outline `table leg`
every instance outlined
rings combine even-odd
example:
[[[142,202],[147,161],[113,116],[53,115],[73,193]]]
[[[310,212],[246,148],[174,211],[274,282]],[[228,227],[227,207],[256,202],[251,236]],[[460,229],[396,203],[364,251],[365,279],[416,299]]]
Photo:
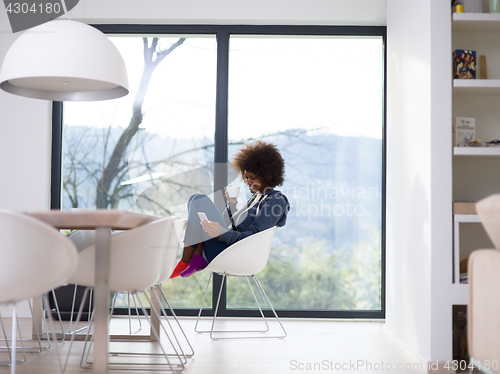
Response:
[[[96,230],[96,238],[95,247],[96,251],[95,258],[95,278],[94,301],[94,342],[93,355],[94,359],[93,372],[99,374],[106,374],[108,370],[109,336],[109,284],[108,280],[109,262],[109,254],[108,252],[111,232],[110,228],[98,227]]]
[[[37,329],[40,336],[42,332],[42,324],[44,316],[43,317],[43,312],[41,307],[40,302],[38,297],[32,299],[33,316],[32,329],[32,339],[38,339]]]
[[[157,332],[160,336],[160,321],[159,316],[152,310],[156,309],[161,317],[161,310],[162,306],[157,293],[160,291],[156,290],[157,285],[151,288],[151,311],[150,318],[151,322],[150,333],[150,341],[157,341],[157,340],[153,332],[153,327]]]

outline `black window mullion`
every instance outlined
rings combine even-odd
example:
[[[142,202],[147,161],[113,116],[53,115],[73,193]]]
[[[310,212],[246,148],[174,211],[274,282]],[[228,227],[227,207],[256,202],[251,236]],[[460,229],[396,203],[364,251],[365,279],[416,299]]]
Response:
[[[228,172],[227,168],[228,156],[228,80],[229,58],[229,32],[225,30],[217,31],[217,66],[216,101],[216,123],[214,145],[215,145],[214,192],[218,191],[222,191],[227,184]],[[222,285],[222,276],[214,273],[213,282],[213,291],[212,304],[213,310],[215,310],[220,288]],[[221,212],[225,209],[225,202],[221,193],[214,194],[214,202]],[[224,285],[219,306],[219,312],[223,315],[226,311],[226,288]]]
[[[51,179],[50,202],[50,209],[61,209],[62,183],[62,143],[63,141],[62,137],[63,115],[63,102],[54,101],[52,107],[52,133],[51,156]]]

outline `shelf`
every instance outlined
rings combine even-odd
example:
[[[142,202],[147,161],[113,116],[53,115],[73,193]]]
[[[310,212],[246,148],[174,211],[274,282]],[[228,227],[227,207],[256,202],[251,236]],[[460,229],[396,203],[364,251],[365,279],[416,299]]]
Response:
[[[453,147],[453,153],[454,157],[500,157],[500,147]]]
[[[452,30],[455,32],[500,32],[500,13],[491,14],[489,13],[453,13]]]
[[[500,95],[500,79],[453,79],[453,94],[462,95],[496,96]]]
[[[460,284],[460,224],[469,223],[482,223],[478,214],[454,214],[453,217],[453,269],[453,293],[452,297],[454,301],[453,304],[467,304],[468,290],[467,285]]]
[[[454,222],[463,223],[480,223],[481,221],[478,215],[476,214],[454,214],[453,217]]]

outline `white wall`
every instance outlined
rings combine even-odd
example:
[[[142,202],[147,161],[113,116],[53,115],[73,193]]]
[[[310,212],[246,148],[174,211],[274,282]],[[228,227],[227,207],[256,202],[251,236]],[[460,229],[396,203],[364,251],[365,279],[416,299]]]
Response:
[[[49,102],[19,97],[0,91],[0,173],[1,177],[0,192],[0,209],[21,210],[46,210],[49,206],[50,182],[50,148],[51,142],[49,113]],[[6,12],[0,11],[0,61],[2,61],[10,45],[18,36],[11,33]],[[26,317],[30,315],[27,303],[21,303],[18,312],[20,317]],[[2,316],[10,316],[10,308],[0,308]],[[34,62],[38,56],[33,56]]]
[[[50,157],[50,136],[49,103],[45,101],[31,99],[13,95],[0,90],[0,173],[2,182],[0,186],[0,208],[19,210],[44,210],[48,208],[49,187],[50,177],[49,169]],[[18,35],[11,32],[6,12],[0,10],[0,61],[2,61],[9,47]],[[35,62],[38,56],[33,56]]]
[[[451,271],[451,168],[450,133],[451,115],[450,36],[451,30],[449,1],[423,0],[416,5],[412,0],[387,0],[388,42],[387,203],[387,295],[385,332],[416,360],[421,362],[451,360],[451,307],[450,303]]]
[[[123,22],[166,23],[231,24],[358,24],[385,24],[385,0],[252,0],[217,0],[213,1],[193,0],[150,0],[146,1],[134,0],[82,0],[72,12],[72,16],[76,19],[84,19],[90,23],[114,22],[119,20]]]

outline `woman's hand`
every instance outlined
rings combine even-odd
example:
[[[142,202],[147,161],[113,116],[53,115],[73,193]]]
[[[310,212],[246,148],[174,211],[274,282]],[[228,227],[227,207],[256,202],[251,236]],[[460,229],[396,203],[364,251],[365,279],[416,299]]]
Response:
[[[201,221],[201,225],[202,225],[204,231],[208,233],[212,238],[217,238],[221,235],[222,231],[222,227],[218,222],[212,221]]]
[[[228,201],[230,205],[237,205],[238,200],[236,199],[238,198],[230,198],[228,193],[226,189],[225,193],[225,197],[227,201]]]

